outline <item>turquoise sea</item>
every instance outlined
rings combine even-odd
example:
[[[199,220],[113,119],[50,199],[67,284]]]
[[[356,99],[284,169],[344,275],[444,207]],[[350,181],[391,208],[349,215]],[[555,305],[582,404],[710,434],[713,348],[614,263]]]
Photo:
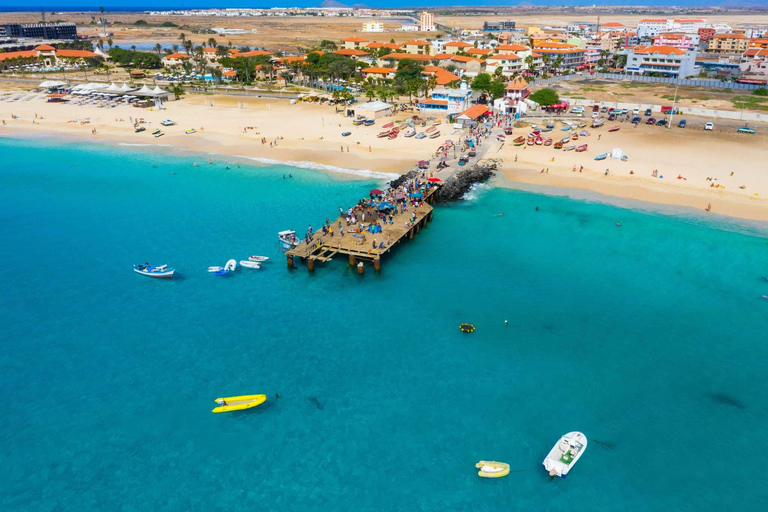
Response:
[[[376,511],[515,510],[536,511],[761,510],[768,502],[763,453],[768,422],[768,299],[767,239],[761,227],[687,213],[665,214],[522,191],[489,188],[470,201],[438,208],[433,223],[383,261],[383,272],[358,276],[341,260],[319,267],[312,276],[303,267],[290,272],[276,242],[276,232],[291,228],[301,232],[363,196],[376,181],[343,180],[322,172],[277,166],[259,167],[186,154],[40,140],[0,139],[0,386],[5,396],[0,435],[4,478],[0,479],[0,509],[11,511],[182,511],[195,510]],[[582,430],[591,443],[566,480],[550,481],[540,463],[561,434]],[[266,405],[239,413],[212,415],[216,396],[269,393]],[[211,276],[206,267],[261,253],[274,258],[258,272],[244,269],[227,279]],[[147,261],[175,266],[179,275],[172,281],[153,280],[132,273],[131,265]],[[473,465],[480,459],[508,461],[514,472],[502,480],[480,480]],[[478,330],[469,336],[458,331],[460,322],[472,322]]]

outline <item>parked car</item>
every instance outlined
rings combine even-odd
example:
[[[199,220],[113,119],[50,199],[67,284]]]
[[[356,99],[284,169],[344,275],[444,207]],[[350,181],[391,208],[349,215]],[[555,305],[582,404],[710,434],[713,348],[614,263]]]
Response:
[[[647,119],[646,124],[651,125],[655,124],[656,121],[655,118],[652,117]]]
[[[714,124],[710,122],[708,122],[707,124],[706,122],[704,129],[710,131],[712,131],[714,127]]]
[[[592,114],[592,118],[595,118],[600,117],[600,113],[596,111],[595,110]]]
[[[657,127],[658,126],[666,126],[668,122],[667,121],[666,119],[661,119],[656,122]]]
[[[757,132],[752,128],[747,126],[745,126],[740,128],[737,131],[737,133],[754,134]]]
[[[609,121],[614,121],[616,118],[615,114],[610,114],[608,118]]]
[[[598,105],[593,105],[592,111],[595,112],[599,112],[600,108],[600,106]]]
[[[628,113],[628,109],[624,108],[621,109],[621,114],[623,115],[627,115]]]
[[[640,112],[639,108],[635,108],[634,110],[633,108],[633,114],[634,116],[638,116],[640,113]]]
[[[685,128],[686,126],[686,121],[687,120],[683,119],[679,121],[678,126],[680,128]]]
[[[608,107],[604,106],[605,107],[602,107],[600,111],[604,113],[608,111]]]
[[[645,110],[645,116],[651,116],[652,114],[652,110],[653,109],[649,108]]]
[[[640,122],[641,118],[638,116],[636,116],[632,118],[632,123],[634,124],[638,124]]]

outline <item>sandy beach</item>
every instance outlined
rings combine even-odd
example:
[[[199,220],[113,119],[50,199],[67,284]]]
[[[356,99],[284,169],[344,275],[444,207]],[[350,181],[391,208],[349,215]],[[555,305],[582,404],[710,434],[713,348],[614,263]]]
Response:
[[[315,104],[289,104],[288,100],[246,97],[189,95],[180,101],[167,102],[164,110],[138,109],[126,106],[111,108],[46,103],[41,99],[12,103],[0,102],[0,118],[6,122],[0,128],[1,135],[51,134],[70,138],[145,147],[172,146],[201,153],[201,164],[218,154],[250,158],[255,161],[297,163],[305,167],[341,171],[338,177],[385,177],[408,170],[419,160],[432,158],[437,147],[446,139],[460,140],[462,134],[442,121],[440,139],[376,138],[384,123],[405,120],[412,112],[381,119],[373,127],[352,126],[352,119],[335,112],[335,107]],[[756,220],[768,220],[768,144],[765,127],[757,126],[757,135],[741,135],[730,129],[711,132],[700,129],[665,129],[653,126],[622,124],[620,132],[607,133],[610,122],[600,129],[586,128],[592,135],[578,141],[590,145],[585,153],[565,152],[542,146],[512,146],[511,138],[529,133],[530,127],[518,127],[504,145],[492,141],[485,157],[502,159],[502,175],[496,182],[500,187],[514,182],[582,190],[656,203],[671,204],[703,209],[710,203],[714,213]],[[595,162],[594,157],[619,146],[628,158],[627,162],[611,159]],[[134,133],[131,119],[144,118],[147,131]],[[556,139],[565,135],[559,122],[551,136]],[[166,136],[155,138],[150,132],[161,127]],[[171,118],[177,126],[162,127],[160,121]],[[184,134],[190,128],[197,130],[196,134]],[[444,171],[436,176],[446,177],[451,171]],[[655,169],[660,177],[651,177]],[[703,126],[704,118],[695,122]]]

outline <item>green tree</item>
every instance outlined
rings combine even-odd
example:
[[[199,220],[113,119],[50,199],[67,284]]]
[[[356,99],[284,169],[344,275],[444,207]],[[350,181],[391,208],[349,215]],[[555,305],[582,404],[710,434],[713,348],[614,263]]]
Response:
[[[419,80],[421,79],[424,67],[420,62],[410,59],[403,59],[399,62],[395,78],[406,82],[413,80]]]
[[[334,51],[338,49],[338,48],[337,44],[333,41],[329,40],[322,40],[319,45],[319,49],[325,51]]]
[[[471,86],[472,90],[488,93],[491,89],[491,76],[487,73],[481,73],[476,76],[476,78],[472,81]]]
[[[768,88],[761,87],[753,90],[753,95],[762,96],[768,96]]]
[[[178,84],[174,84],[172,89],[171,91],[174,95],[177,100],[185,93],[184,89]]]
[[[556,91],[548,88],[544,88],[537,91],[529,96],[531,100],[543,106],[548,106],[559,103],[560,101],[559,97]]]

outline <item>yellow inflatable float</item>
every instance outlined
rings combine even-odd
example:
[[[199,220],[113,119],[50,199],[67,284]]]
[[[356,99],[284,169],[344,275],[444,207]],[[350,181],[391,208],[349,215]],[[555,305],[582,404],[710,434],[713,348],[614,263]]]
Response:
[[[485,478],[500,478],[508,475],[510,471],[510,465],[505,463],[493,461],[484,461],[482,460],[477,463],[475,467],[481,469],[478,473],[479,476]]]
[[[247,395],[222,398],[218,398],[214,401],[220,405],[212,410],[213,413],[220,413],[248,409],[260,405],[266,401],[267,396],[263,394],[257,395]]]

